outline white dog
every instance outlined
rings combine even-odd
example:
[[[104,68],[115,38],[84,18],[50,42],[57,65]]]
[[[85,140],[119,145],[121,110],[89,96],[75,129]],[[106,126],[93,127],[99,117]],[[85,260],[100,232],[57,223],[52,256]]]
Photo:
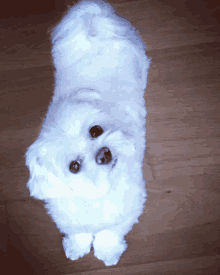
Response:
[[[93,244],[95,256],[104,262],[107,266],[116,264],[127,247],[125,236],[132,228],[143,211],[146,198],[145,182],[143,178],[142,166],[146,144],[145,137],[145,119],[146,113],[144,97],[144,91],[147,81],[147,71],[150,63],[145,54],[145,46],[138,33],[130,23],[116,15],[112,7],[107,3],[100,1],[81,1],[75,7],[71,8],[61,21],[52,31],[52,54],[55,67],[55,89],[53,98],[38,138],[29,148],[26,154],[26,164],[30,171],[30,178],[27,185],[32,196],[45,202],[45,206],[61,232],[65,234],[63,245],[66,256],[73,261],[89,253]]]

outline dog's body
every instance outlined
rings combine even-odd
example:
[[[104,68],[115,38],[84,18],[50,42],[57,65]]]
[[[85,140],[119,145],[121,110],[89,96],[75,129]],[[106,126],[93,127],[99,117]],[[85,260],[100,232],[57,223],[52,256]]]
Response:
[[[52,217],[60,231],[66,235],[63,240],[63,244],[66,255],[70,259],[75,260],[89,252],[93,243],[94,255],[108,265],[115,265],[127,246],[124,237],[132,228],[143,211],[146,198],[145,182],[143,178],[142,166],[146,144],[145,137],[145,119],[146,113],[143,95],[147,80],[147,72],[150,62],[145,55],[145,46],[141,39],[128,22],[115,15],[111,6],[103,2],[82,1],[72,8],[52,32],[52,54],[56,70],[55,77],[55,92],[38,139],[29,148],[26,155],[26,163],[30,171],[30,177],[28,184],[31,196],[45,201],[48,212]]]

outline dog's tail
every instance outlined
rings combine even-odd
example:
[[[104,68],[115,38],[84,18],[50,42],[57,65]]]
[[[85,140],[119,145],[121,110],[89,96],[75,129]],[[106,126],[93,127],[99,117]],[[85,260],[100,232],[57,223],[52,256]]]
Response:
[[[96,67],[101,66],[100,56],[109,56],[105,63],[102,59],[103,67],[104,67],[110,63],[109,59],[115,59],[119,60],[121,55],[119,53],[123,49],[127,49],[128,60],[132,56],[137,68],[136,73],[141,81],[141,87],[145,90],[147,78],[147,70],[150,63],[145,54],[146,45],[141,38],[137,30],[126,20],[116,15],[115,11],[110,5],[102,0],[86,1],[84,0],[79,2],[76,6],[71,7],[59,24],[52,30],[51,35],[52,43],[53,45],[52,52],[54,64],[57,69],[66,69],[74,64],[78,61],[83,58],[84,68],[89,62],[93,62],[97,55],[99,62]],[[111,65],[114,67],[115,63]]]

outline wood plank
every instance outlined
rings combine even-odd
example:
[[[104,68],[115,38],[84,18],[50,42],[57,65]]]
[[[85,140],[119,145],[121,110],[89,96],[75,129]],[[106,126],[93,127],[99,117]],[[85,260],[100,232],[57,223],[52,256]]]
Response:
[[[142,265],[134,266],[129,266],[121,268],[109,268],[86,272],[68,273],[62,275],[89,275],[96,274],[101,275],[112,274],[116,275],[119,274],[134,275],[132,274],[139,275],[145,275],[149,274],[154,275],[181,275],[185,274],[192,275],[208,274],[212,275],[217,274],[220,270],[220,256],[211,256],[207,257],[200,257],[192,259],[184,259],[172,261],[166,261],[146,264]]]
[[[148,85],[145,95],[147,111],[146,126],[147,149],[143,167],[148,196],[144,212],[139,222],[126,237],[129,246],[116,267],[107,267],[93,255],[93,251],[77,261],[70,261],[65,257],[61,242],[62,236],[44,209],[43,204],[30,198],[26,185],[29,175],[24,158],[26,148],[36,139],[53,93],[53,69],[51,59],[51,46],[47,30],[61,18],[62,12],[57,15],[52,14],[29,17],[17,20],[0,20],[0,29],[2,37],[0,48],[0,69],[1,73],[0,92],[0,106],[1,110],[0,139],[1,153],[0,164],[0,201],[2,201],[2,217],[1,228],[3,233],[2,250],[8,252],[8,259],[13,262],[11,274],[15,273],[19,264],[22,274],[115,274],[119,273],[124,274],[220,274],[219,252],[220,210],[220,166],[220,111],[220,82],[219,73],[220,61],[219,57],[220,47],[219,8],[210,2],[202,0],[198,6],[192,1],[182,1],[168,0],[164,3],[158,0],[143,1],[111,0],[119,14],[126,16],[140,31],[148,47],[147,54],[152,60],[149,75]],[[64,0],[65,5],[72,3],[72,0]],[[6,232],[11,239],[8,245]]]

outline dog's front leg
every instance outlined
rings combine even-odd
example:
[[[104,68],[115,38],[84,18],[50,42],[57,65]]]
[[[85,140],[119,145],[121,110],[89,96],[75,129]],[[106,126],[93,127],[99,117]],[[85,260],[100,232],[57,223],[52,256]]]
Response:
[[[80,257],[82,257],[90,252],[91,246],[93,239],[92,234],[88,233],[81,233],[79,234],[63,237],[63,245],[66,256],[68,258],[72,260],[76,260]]]
[[[93,243],[94,250],[94,254],[96,257],[104,262],[106,266],[115,265],[116,265],[124,251],[126,250],[127,246],[125,239],[120,237],[115,232],[108,230],[103,230],[95,235],[95,239]]]

